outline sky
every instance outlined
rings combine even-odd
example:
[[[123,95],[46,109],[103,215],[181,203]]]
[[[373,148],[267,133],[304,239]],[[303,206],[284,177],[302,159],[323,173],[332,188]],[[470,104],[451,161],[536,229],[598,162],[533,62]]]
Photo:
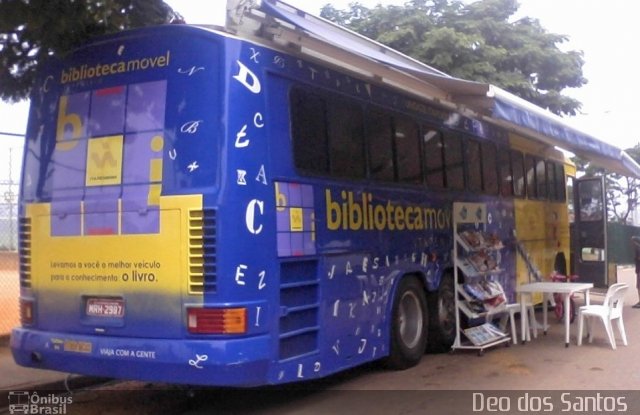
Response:
[[[627,0],[609,0],[605,2],[598,0],[520,0],[519,16],[527,16],[539,19],[543,27],[550,32],[567,35],[570,40],[560,47],[564,50],[581,50],[584,54],[583,74],[588,80],[588,84],[576,90],[567,89],[563,92],[583,102],[582,114],[567,119],[575,128],[622,148],[628,148],[640,143],[640,131],[634,130],[638,104],[633,97],[640,97],[640,85],[636,80],[635,52],[637,39],[640,39],[640,26],[637,22],[635,2]],[[220,15],[211,9],[215,4],[224,5],[224,0],[164,0],[184,16],[188,23],[220,23]],[[28,101],[13,105],[0,103],[0,133],[25,134],[27,118]],[[316,1],[304,0],[287,0],[291,4],[310,13],[318,14],[322,5],[329,2],[339,9],[345,9],[351,0]],[[403,0],[358,0],[370,8],[378,4],[403,4]],[[0,134],[1,144],[12,146],[21,146],[21,140]],[[1,151],[0,165],[6,164],[7,151]]]

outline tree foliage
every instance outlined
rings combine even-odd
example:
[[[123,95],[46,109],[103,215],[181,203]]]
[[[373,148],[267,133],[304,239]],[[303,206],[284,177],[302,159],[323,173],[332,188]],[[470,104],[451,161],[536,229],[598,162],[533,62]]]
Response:
[[[49,56],[62,55],[92,37],[131,28],[172,22],[183,18],[161,0],[0,0],[0,99],[7,101],[17,101],[27,97],[35,78],[38,66],[42,62]]]
[[[587,161],[578,157],[571,159],[576,165],[578,172],[582,172],[585,177],[594,177],[605,176],[605,189],[607,201],[607,212],[609,221],[625,224],[630,224],[632,220],[632,214],[640,205],[640,179],[624,176],[616,173],[612,173],[601,167],[595,166]],[[633,160],[640,164],[640,143],[634,147],[624,150]]]
[[[577,88],[587,83],[581,70],[584,63],[582,51],[561,51],[558,46],[568,40],[567,36],[547,32],[537,19],[526,17],[515,20],[513,17],[519,6],[516,0],[482,0],[467,4],[454,0],[408,0],[404,6],[377,6],[371,10],[358,3],[352,3],[348,10],[339,10],[330,5],[324,6],[320,15],[326,18],[400,51],[442,71],[459,78],[494,84],[557,114],[575,115],[581,105],[579,101],[562,94],[564,88]]]
[[[640,191],[639,193],[640,180],[632,177],[628,177],[613,173],[607,173],[605,181],[609,219],[613,221],[625,224],[629,224],[632,219],[631,214],[636,210],[640,203]],[[635,147],[625,150],[636,162],[640,163],[640,144],[637,144]]]

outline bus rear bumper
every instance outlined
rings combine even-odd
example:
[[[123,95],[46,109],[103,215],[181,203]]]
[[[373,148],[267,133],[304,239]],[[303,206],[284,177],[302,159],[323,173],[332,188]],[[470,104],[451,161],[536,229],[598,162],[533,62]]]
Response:
[[[40,331],[26,328],[17,328],[12,331],[10,344],[14,360],[21,366],[110,378],[198,385],[251,386],[268,383],[270,345],[268,336],[257,336],[238,339],[156,339],[91,336]]]

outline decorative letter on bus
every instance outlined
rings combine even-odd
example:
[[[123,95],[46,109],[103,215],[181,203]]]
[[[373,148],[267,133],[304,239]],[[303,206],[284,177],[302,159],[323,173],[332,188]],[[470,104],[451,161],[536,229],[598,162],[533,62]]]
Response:
[[[255,220],[256,212],[256,207],[259,215],[262,216],[264,213],[264,201],[253,199],[255,200],[250,201],[247,207],[246,212],[245,219],[247,228],[251,233],[256,235],[262,232],[263,227],[261,223],[256,226],[256,218]]]
[[[259,80],[256,75],[252,72],[241,62],[237,61],[239,68],[239,73],[232,78],[237,80],[253,93],[258,95],[261,91],[261,85]]]

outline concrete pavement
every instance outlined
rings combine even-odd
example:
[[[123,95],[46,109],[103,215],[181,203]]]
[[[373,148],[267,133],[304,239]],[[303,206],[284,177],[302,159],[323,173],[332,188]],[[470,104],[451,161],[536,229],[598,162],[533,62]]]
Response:
[[[477,387],[481,389],[506,389],[531,388],[529,375],[534,371],[543,377],[544,381],[540,386],[549,389],[562,388],[589,389],[627,389],[640,390],[640,325],[640,309],[631,308],[638,300],[633,268],[618,269],[618,281],[629,283],[630,289],[625,300],[624,320],[629,341],[629,347],[619,345],[618,350],[611,350],[601,323],[595,325],[595,339],[593,344],[586,343],[581,347],[574,346],[578,323],[571,324],[572,346],[566,351],[562,337],[562,324],[553,324],[553,313],[550,313],[551,326],[549,335],[543,337],[540,332],[538,337],[525,345],[510,346],[511,351],[506,354],[498,348],[494,351],[489,349],[483,358],[471,358],[463,351],[450,355],[426,356],[418,367],[404,372],[382,372],[372,374],[371,379],[378,379],[364,388],[378,389],[383,385],[401,385],[399,379],[413,372],[420,373],[424,368],[428,373],[421,373],[421,378],[439,373],[438,385],[432,384],[426,389],[467,389]],[[0,391],[17,391],[43,389],[63,389],[67,374],[58,372],[20,367],[14,363],[9,347],[8,336],[1,336],[0,341]],[[491,367],[484,368],[486,364],[502,366],[505,360],[512,358],[516,352],[518,361],[529,366],[526,371],[510,366],[504,371],[492,371]],[[585,378],[584,363],[596,366],[589,373],[600,378],[597,382]],[[94,379],[74,375],[70,378],[73,384],[96,381]],[[592,302],[597,303],[602,301],[603,293],[592,292]],[[562,356],[563,368],[559,371],[557,356]],[[474,372],[482,377],[482,383],[473,380]],[[483,370],[488,370],[496,376],[482,376]],[[349,381],[340,386],[349,390]],[[451,371],[446,367],[458,367]],[[578,297],[578,306],[582,300]]]
[[[0,373],[3,373],[0,377],[0,390],[7,390],[16,391],[37,389],[42,388],[48,385],[62,385],[67,375],[66,374],[54,371],[26,368],[16,365],[11,354],[8,344],[8,338],[0,338]]]

